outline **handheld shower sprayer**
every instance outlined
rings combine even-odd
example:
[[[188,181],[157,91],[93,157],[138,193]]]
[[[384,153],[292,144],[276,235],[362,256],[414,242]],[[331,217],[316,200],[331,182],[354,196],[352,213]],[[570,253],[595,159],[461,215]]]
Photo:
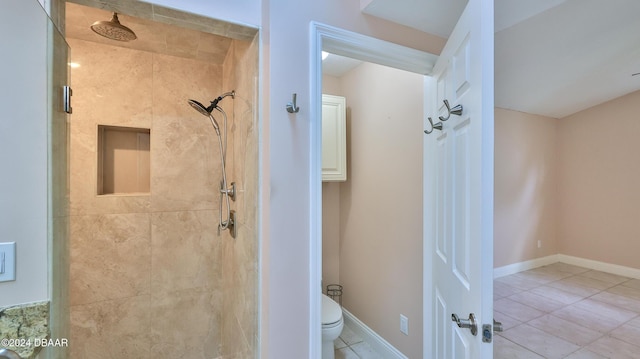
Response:
[[[224,98],[228,96],[232,96],[232,98],[235,98],[235,90],[233,91],[227,92],[214,99],[213,101],[210,101],[210,106],[206,107],[201,103],[195,100],[191,99],[188,100],[189,105],[190,105],[197,111],[203,115],[209,117],[217,135],[220,136],[219,125],[215,119],[211,114],[214,109],[219,108],[218,103]]]
[[[227,138],[227,116],[225,112],[218,104],[224,98],[230,96],[235,99],[235,91],[231,91],[222,94],[213,100],[208,107],[193,99],[188,100],[189,105],[203,115],[209,117],[212,125],[217,135],[221,154],[222,176],[220,195],[221,195],[219,216],[220,214],[220,222],[218,226],[218,231],[226,229],[230,229],[232,237],[235,238],[237,229],[235,225],[234,212],[230,208],[230,198],[235,200],[235,183],[231,182],[231,187],[228,188],[226,176],[226,160]],[[221,135],[220,126],[212,114],[213,109],[218,111],[222,114],[224,119],[223,126],[223,135]],[[223,219],[223,203],[226,203],[226,220]],[[223,143],[224,136],[224,145]]]

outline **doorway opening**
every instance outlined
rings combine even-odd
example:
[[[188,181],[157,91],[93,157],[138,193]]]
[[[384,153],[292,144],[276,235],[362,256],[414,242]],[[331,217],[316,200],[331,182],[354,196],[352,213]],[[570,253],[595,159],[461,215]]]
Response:
[[[438,56],[395,44],[318,23],[312,23],[311,77],[312,87],[311,91],[312,105],[311,112],[318,119],[322,118],[322,51],[337,55],[407,71],[428,76]],[[312,151],[311,158],[311,189],[312,197],[310,202],[311,208],[311,259],[310,289],[312,319],[310,328],[311,338],[310,346],[312,352],[319,353],[321,340],[321,309],[320,305],[322,273],[322,176],[321,171],[322,155],[322,121],[315,121],[313,125],[311,144]],[[423,326],[423,337],[430,336],[430,327]],[[329,284],[325,279],[324,284]]]

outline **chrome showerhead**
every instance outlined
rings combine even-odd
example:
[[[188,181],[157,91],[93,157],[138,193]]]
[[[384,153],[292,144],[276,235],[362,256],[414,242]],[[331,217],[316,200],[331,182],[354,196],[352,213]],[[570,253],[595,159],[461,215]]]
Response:
[[[121,25],[118,19],[117,13],[114,12],[111,21],[97,21],[91,25],[91,29],[96,33],[100,35],[109,39],[120,41],[128,41],[135,40],[137,37],[133,31],[127,27],[123,25]]]
[[[188,102],[192,107],[205,116],[209,116],[214,107],[212,101],[212,105],[207,108],[202,104],[196,100],[190,99]]]
[[[235,91],[231,91],[223,94],[218,97],[210,102],[210,106],[206,107],[201,103],[195,100],[191,99],[188,100],[189,105],[197,111],[203,115],[209,117],[215,130],[218,135],[220,135],[219,125],[215,119],[211,114],[212,111],[217,108],[217,104],[225,97],[230,96],[235,97]]]
[[[217,100],[215,103],[212,101],[210,106],[206,107],[198,101],[190,99],[188,102],[194,109],[203,115],[209,117],[216,133],[219,137],[220,136],[220,132],[218,123],[215,119],[211,114],[211,112],[215,107],[217,103]]]

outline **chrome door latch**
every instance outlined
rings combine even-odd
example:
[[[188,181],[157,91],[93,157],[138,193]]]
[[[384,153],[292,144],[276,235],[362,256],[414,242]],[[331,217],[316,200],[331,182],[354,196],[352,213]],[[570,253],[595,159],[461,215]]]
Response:
[[[475,316],[472,312],[469,315],[469,319],[460,319],[457,314],[452,314],[451,319],[452,317],[452,321],[456,323],[460,328],[466,328],[470,329],[472,335],[477,335],[478,328]]]
[[[503,330],[502,323],[494,320],[493,321],[493,326],[490,324],[484,324],[483,327],[483,336],[482,341],[485,343],[490,343],[492,342],[493,332],[502,332]]]
[[[63,109],[67,114],[71,114],[72,112],[71,102],[72,90],[69,86],[63,86]]]

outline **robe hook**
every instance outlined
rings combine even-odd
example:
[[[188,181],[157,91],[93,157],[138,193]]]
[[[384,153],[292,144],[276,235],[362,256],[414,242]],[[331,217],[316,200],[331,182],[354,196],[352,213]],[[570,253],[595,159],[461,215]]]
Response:
[[[439,123],[434,124],[432,118],[428,116],[428,120],[431,126],[431,130],[424,130],[425,135],[426,134],[430,134],[432,133],[434,129],[440,130],[441,131],[443,127],[443,126],[442,122],[437,122]]]
[[[452,114],[459,116],[462,114],[463,110],[463,106],[460,104],[457,105],[452,108],[451,108],[447,99],[443,100],[443,101],[447,109],[448,113],[447,117],[445,119],[443,116],[439,116],[439,119],[444,122],[448,120]]]
[[[287,112],[292,113],[298,113],[300,109],[301,108],[297,107],[296,102],[297,95],[298,94],[294,93],[293,94],[292,102],[289,102],[286,106],[286,108]]]

